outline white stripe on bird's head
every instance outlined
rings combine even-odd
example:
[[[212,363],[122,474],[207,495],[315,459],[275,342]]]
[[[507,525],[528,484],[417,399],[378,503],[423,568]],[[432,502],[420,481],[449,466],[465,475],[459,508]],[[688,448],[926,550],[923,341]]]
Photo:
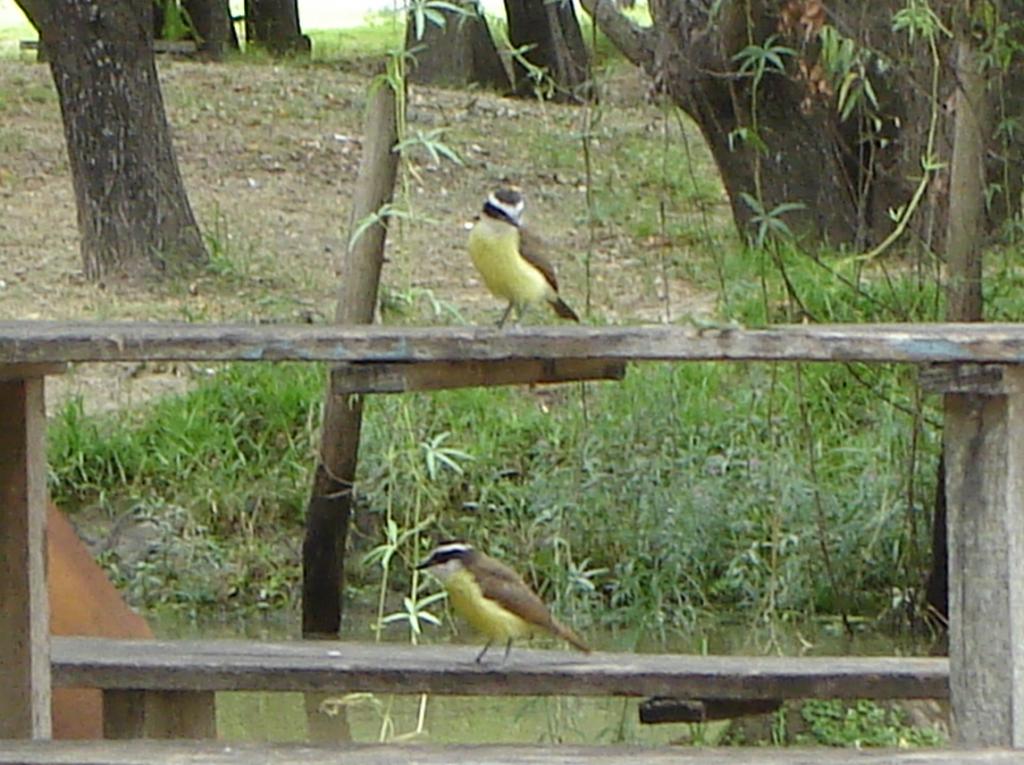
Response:
[[[519,225],[525,206],[525,199],[521,193],[511,188],[503,188],[489,194],[487,201],[487,205],[491,206],[502,212],[506,216],[516,225]]]
[[[432,550],[429,556],[421,563],[416,567],[419,569],[428,569],[454,560],[460,562],[474,552],[474,548],[469,544],[459,541],[447,541],[440,544]]]
[[[433,550],[426,560],[419,564],[416,568],[421,570],[425,569],[445,583],[450,577],[464,568],[466,559],[474,553],[474,548],[466,543],[455,541],[442,543]]]

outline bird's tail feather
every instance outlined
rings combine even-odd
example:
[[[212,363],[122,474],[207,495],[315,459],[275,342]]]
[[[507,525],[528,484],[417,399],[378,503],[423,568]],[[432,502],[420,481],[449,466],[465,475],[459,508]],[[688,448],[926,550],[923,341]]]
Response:
[[[556,296],[555,300],[551,301],[551,304],[554,310],[559,317],[572,320],[579,323],[580,319],[573,309],[559,297]]]
[[[567,627],[556,620],[552,619],[552,625],[557,636],[565,640],[579,650],[585,653],[590,653],[591,649],[577,634]]]

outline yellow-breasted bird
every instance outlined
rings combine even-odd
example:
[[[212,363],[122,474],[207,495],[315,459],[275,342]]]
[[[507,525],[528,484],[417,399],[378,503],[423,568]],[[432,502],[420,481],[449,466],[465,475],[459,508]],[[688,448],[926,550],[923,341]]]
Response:
[[[578,322],[579,318],[573,310],[559,295],[555,270],[544,254],[545,245],[539,237],[523,225],[522,218],[525,202],[521,193],[511,188],[502,188],[489,195],[484,205],[482,213],[470,232],[468,246],[471,259],[483,278],[485,285],[495,296],[510,301],[498,324],[502,328],[514,307],[520,320],[527,306],[547,301],[558,316]]]
[[[476,658],[478,664],[494,641],[505,641],[507,660],[513,639],[528,638],[536,634],[549,633],[565,640],[581,651],[590,652],[589,647],[570,629],[555,619],[545,604],[513,569],[462,541],[449,541],[439,544],[417,568],[427,570],[441,581],[447,591],[452,608],[486,638],[487,642]]]

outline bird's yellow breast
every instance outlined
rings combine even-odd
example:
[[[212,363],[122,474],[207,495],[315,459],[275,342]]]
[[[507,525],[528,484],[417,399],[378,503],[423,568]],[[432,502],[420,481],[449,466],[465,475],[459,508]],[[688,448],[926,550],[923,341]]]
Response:
[[[469,235],[468,249],[471,259],[481,275],[487,287],[493,294],[522,306],[537,303],[544,299],[553,300],[556,294],[541,272],[526,261],[519,253],[519,231],[513,226],[484,216],[474,226]]]
[[[451,605],[455,612],[489,640],[504,642],[513,639],[529,638],[536,629],[529,623],[492,600],[485,598],[473,575],[464,569],[451,575],[444,583]]]

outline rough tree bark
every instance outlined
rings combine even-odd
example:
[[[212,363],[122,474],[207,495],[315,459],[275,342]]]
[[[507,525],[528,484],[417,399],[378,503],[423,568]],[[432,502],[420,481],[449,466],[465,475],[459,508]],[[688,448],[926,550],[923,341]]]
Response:
[[[919,174],[924,132],[919,115],[930,107],[929,87],[913,80],[914,71],[882,74],[882,67],[870,69],[874,87],[881,97],[882,128],[869,133],[854,119],[842,120],[836,108],[836,94],[819,66],[818,30],[827,22],[838,25],[839,31],[866,49],[879,44],[897,44],[889,26],[894,3],[887,1],[840,0],[829,4],[830,14],[818,0],[721,0],[715,3],[677,0],[651,0],[652,25],[640,26],[621,13],[613,0],[582,0],[583,7],[624,55],[651,75],[657,88],[696,121],[710,148],[727,191],[738,230],[748,234],[755,212],[744,198],[753,198],[768,212],[787,202],[803,205],[782,217],[795,234],[835,244],[878,242],[892,229],[887,210],[905,204],[913,188],[907,178]],[[766,71],[760,77],[741,70],[740,58],[747,46],[765,46],[769,40],[794,52],[781,55],[784,72]],[[913,127],[900,135],[900,125]]]
[[[473,84],[505,92],[510,89],[511,84],[494,43],[486,21],[476,2],[459,2],[466,12],[460,13],[445,9],[440,10],[445,19],[443,26],[428,21],[423,28],[422,39],[417,39],[416,25],[411,14],[406,25],[405,49],[412,54],[409,77],[415,83],[457,87],[462,87]]]
[[[362,414],[362,399],[359,395],[334,396],[333,371],[327,387],[320,453],[307,512],[306,532],[303,549],[303,637],[336,637],[341,623],[341,591],[344,567],[343,555],[354,496],[354,488]],[[350,238],[362,220],[376,213],[391,200],[398,167],[398,155],[394,150],[397,140],[394,92],[387,86],[376,88],[369,107],[363,146],[363,153],[349,223]],[[381,219],[348,245],[342,267],[335,321],[340,324],[368,324],[373,322],[377,300],[380,272],[383,265],[386,219]]]
[[[264,48],[275,55],[308,55],[311,51],[311,39],[302,33],[299,20],[297,0],[245,0],[245,25],[247,42]]]
[[[505,0],[509,40],[513,47],[531,46],[523,55],[532,65],[545,69],[554,86],[552,96],[555,100],[570,101],[581,101],[590,97],[590,62],[571,0]],[[534,96],[536,85],[521,62],[513,61],[515,93],[521,96]]]
[[[145,276],[204,262],[208,256],[179,172],[158,81],[152,45],[151,0],[17,0],[20,7],[39,32],[41,43],[47,52],[60,103],[76,199],[81,252],[87,277],[96,281],[107,275]]]
[[[228,0],[183,0],[182,6],[188,14],[193,26],[199,53],[202,57],[214,60],[222,60],[226,48],[238,50],[239,46],[232,21]]]

